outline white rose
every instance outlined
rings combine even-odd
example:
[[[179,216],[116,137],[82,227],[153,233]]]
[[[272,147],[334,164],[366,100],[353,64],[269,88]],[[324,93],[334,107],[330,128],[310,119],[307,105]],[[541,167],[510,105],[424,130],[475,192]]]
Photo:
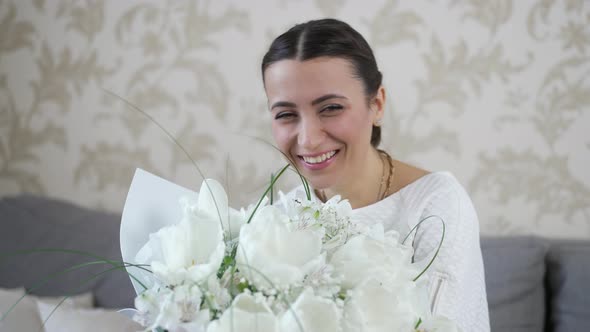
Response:
[[[237,258],[238,267],[246,278],[259,288],[266,288],[275,286],[284,287],[300,283],[307,274],[317,271],[324,264],[324,258],[321,254],[323,234],[307,229],[293,229],[289,224],[289,218],[274,206],[266,206],[257,213],[250,224],[244,225],[241,231],[237,251]]]
[[[357,235],[350,239],[343,245],[337,249],[329,260],[329,264],[333,266],[335,275],[342,278],[342,286],[346,289],[351,289],[367,278],[376,278],[384,282],[400,277],[407,278],[412,278],[419,274],[417,270],[411,266],[412,248],[398,244],[397,233],[393,232],[384,233],[383,226],[379,224],[373,227],[369,233]]]
[[[263,302],[261,298],[257,298],[250,294],[246,293],[240,293],[234,300],[232,304],[223,314],[219,320],[213,321],[208,326],[207,332],[226,332],[245,331],[268,332],[279,332],[278,320],[268,306]]]
[[[313,290],[308,287],[287,310],[282,315],[280,321],[282,332],[338,332],[342,330],[340,325],[342,314],[342,310],[338,307],[334,301],[314,295]]]

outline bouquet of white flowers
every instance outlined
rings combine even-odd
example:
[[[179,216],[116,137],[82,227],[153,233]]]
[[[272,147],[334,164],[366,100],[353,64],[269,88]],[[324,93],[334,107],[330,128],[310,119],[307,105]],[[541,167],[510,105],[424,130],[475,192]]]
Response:
[[[456,326],[446,318],[430,315],[425,277],[422,270],[412,264],[413,248],[403,244],[397,231],[385,231],[381,225],[370,227],[350,223],[351,205],[345,200],[335,197],[324,203],[311,199],[308,186],[306,197],[287,197],[281,194],[280,200],[272,206],[265,197],[249,208],[237,210],[229,207],[227,196],[221,184],[214,180],[204,180],[198,195],[183,189],[168,197],[181,196],[177,219],[157,223],[146,242],[131,251],[124,237],[137,236],[136,230],[143,223],[136,212],[148,203],[135,199],[135,195],[144,195],[146,190],[137,188],[138,177],[156,177],[144,172],[137,172],[126,203],[121,230],[123,259],[135,252],[133,276],[138,295],[135,300],[136,312],[134,319],[150,330],[226,332],[235,331],[283,331],[287,332],[342,331],[457,331]],[[150,186],[151,190],[159,193],[159,200],[169,191]]]

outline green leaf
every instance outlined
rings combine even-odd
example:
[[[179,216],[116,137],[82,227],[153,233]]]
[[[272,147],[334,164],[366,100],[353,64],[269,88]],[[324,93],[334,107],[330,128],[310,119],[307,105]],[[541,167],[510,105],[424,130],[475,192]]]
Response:
[[[315,210],[313,216],[316,220],[319,219],[320,215],[320,211],[319,210]]]

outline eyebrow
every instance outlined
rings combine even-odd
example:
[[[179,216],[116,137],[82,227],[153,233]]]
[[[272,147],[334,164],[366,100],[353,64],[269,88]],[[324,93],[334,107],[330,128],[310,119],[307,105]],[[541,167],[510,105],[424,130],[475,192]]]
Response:
[[[346,97],[341,95],[335,94],[327,94],[325,95],[317,98],[312,101],[311,105],[316,105],[330,99],[336,98],[337,99],[347,99]],[[275,108],[276,107],[292,107],[292,108],[296,107],[296,104],[291,102],[283,101],[279,101],[274,103],[271,107],[271,110]]]

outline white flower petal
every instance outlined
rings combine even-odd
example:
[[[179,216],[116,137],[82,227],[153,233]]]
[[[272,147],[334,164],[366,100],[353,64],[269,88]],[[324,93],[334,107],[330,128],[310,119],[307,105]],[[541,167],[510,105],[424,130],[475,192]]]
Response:
[[[245,331],[268,332],[279,332],[278,320],[268,306],[264,303],[258,300],[250,294],[242,293],[235,298],[230,308],[225,311],[219,320],[211,322],[206,332],[224,332]]]
[[[282,332],[298,332],[302,331],[309,332],[338,332],[342,330],[340,325],[342,314],[341,310],[332,300],[315,296],[311,288],[307,288],[297,299],[291,306],[291,308],[285,311],[280,320]]]
[[[198,209],[203,212],[207,213],[219,222],[220,217],[223,225],[227,225],[228,211],[229,205],[227,195],[222,185],[218,181],[211,179],[206,179],[202,184],[199,192],[198,201]]]
[[[406,279],[415,277],[418,273],[415,268],[411,264],[412,248],[398,244],[397,239],[391,233],[385,234],[381,225],[374,227],[369,234],[363,234],[355,236],[346,243],[337,249],[331,257],[329,263],[334,267],[334,271],[336,275],[343,278],[342,286],[346,289],[351,289],[369,277],[378,278],[383,282],[400,278]]]
[[[310,230],[290,230],[288,226],[289,218],[274,206],[267,206],[260,210],[250,224],[243,226],[240,235],[237,257],[237,261],[246,276],[258,287],[270,287],[269,282],[278,286],[291,285],[302,281],[305,274],[318,265],[314,262],[320,256],[322,245],[321,236]]]
[[[417,294],[415,284],[411,281],[407,281],[392,285],[386,285],[375,279],[367,279],[353,290],[344,307],[344,331],[412,331],[416,323],[419,319],[428,315],[428,307],[413,297]]]
[[[164,283],[170,285],[180,284],[189,279],[196,282],[202,281],[212,274],[216,273],[223,259],[225,251],[225,243],[223,239],[223,232],[219,220],[211,213],[204,212],[200,207],[191,206],[190,200],[185,200],[185,214],[182,220],[177,224],[167,226],[150,235],[150,239],[138,253],[136,261],[143,264],[150,264],[155,275]]]

